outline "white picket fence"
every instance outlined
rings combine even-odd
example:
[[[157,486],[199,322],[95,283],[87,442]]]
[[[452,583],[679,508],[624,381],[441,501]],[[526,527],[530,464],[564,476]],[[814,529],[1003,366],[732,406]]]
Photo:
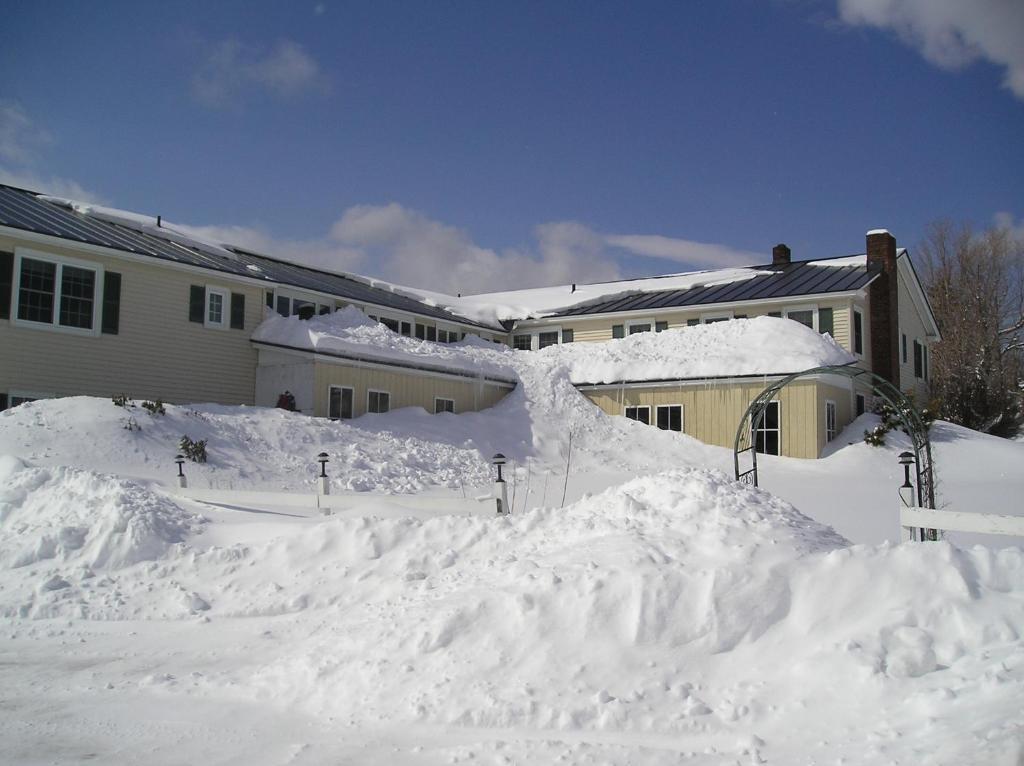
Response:
[[[391,495],[363,492],[339,492],[326,495],[310,492],[255,491],[191,488],[175,488],[172,492],[191,499],[227,507],[244,507],[250,509],[292,509],[300,511],[328,513],[343,513],[377,501],[415,512],[454,513],[494,513],[495,501],[490,495],[463,497],[422,494],[412,495]]]
[[[940,530],[1014,536],[1024,536],[1024,517],[1015,516],[936,510],[918,507],[900,507],[900,523],[902,530],[902,541],[915,539],[914,530],[940,529]]]

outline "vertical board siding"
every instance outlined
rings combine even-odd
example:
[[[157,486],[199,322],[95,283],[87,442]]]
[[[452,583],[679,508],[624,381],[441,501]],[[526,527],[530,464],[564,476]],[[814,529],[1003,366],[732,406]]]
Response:
[[[118,334],[83,335],[56,330],[31,328],[0,320],[0,391],[16,390],[56,396],[83,395],[106,397],[123,392],[135,398],[159,398],[172,403],[202,402],[253,404],[256,356],[249,342],[250,333],[262,319],[262,289],[220,280],[216,273],[190,272],[134,260],[95,255],[68,248],[37,244],[26,245],[0,236],[0,250],[13,250],[16,246],[93,263],[121,275],[121,286]],[[191,284],[209,285],[247,295],[244,330],[209,329],[188,321],[189,295]]]
[[[584,395],[607,414],[621,416],[625,406],[650,406],[653,414],[658,404],[683,404],[684,433],[709,444],[732,448],[739,422],[749,404],[767,386],[767,381],[739,383],[709,383],[705,385],[685,385],[658,387],[604,387],[582,391]],[[823,428],[824,412],[818,413],[818,382],[812,380],[797,381],[787,386],[779,393],[782,454],[790,457],[815,458],[820,454],[818,427]],[[848,410],[849,392],[844,392]]]
[[[355,417],[366,414],[368,390],[388,391],[391,397],[390,406],[392,410],[404,407],[420,407],[433,414],[434,397],[454,399],[456,413],[477,411],[494,406],[511,391],[511,387],[488,383],[481,380],[464,380],[378,369],[317,362],[314,366],[314,414],[321,417],[328,416],[328,386],[342,386],[354,388],[353,413]]]

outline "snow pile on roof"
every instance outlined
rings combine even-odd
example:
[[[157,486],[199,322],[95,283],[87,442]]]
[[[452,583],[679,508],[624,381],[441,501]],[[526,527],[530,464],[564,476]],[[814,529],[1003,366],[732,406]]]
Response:
[[[87,567],[121,568],[135,563],[157,559],[198,529],[202,519],[184,511],[171,501],[140,486],[114,477],[66,467],[33,468],[14,456],[0,454],[0,567],[21,567],[49,561]],[[67,587],[56,581],[44,587],[53,590]]]
[[[816,266],[823,266],[843,268],[850,267],[866,266],[867,258],[865,254],[825,259],[809,262],[809,265]]]
[[[728,268],[601,283],[567,285],[463,296],[453,299],[453,303],[445,308],[468,317],[473,316],[495,320],[538,318],[553,314],[567,308],[623,296],[642,293],[685,290],[697,287],[719,285],[748,280],[761,275],[774,275],[779,272],[752,268]]]
[[[646,332],[603,343],[576,343],[549,347],[537,353],[554,357],[567,366],[572,383],[607,383],[621,381],[680,379],[790,373],[827,365],[842,365],[854,362],[856,358],[832,339],[792,320],[769,317],[758,317],[752,319],[727,321],[670,330],[659,333]]]
[[[512,379],[509,365],[500,363],[501,355],[493,352],[503,347],[471,335],[459,343],[444,344],[403,336],[370,319],[359,308],[347,306],[339,311],[302,320],[297,317],[283,317],[272,312],[253,332],[252,340],[319,352],[352,355],[384,361],[399,361],[407,364],[437,366],[469,373],[494,376],[504,379]],[[481,347],[489,353],[476,353]]]

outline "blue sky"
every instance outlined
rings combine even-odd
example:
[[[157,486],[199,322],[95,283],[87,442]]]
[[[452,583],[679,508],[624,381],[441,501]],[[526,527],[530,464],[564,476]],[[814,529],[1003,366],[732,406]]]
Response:
[[[26,3],[7,9],[0,65],[0,180],[152,214],[288,257],[453,292],[640,275],[765,260],[774,242],[785,241],[799,258],[839,255],[862,250],[865,230],[884,226],[911,248],[938,217],[1024,226],[1024,3],[946,0],[747,1],[707,3],[323,2],[305,3]]]

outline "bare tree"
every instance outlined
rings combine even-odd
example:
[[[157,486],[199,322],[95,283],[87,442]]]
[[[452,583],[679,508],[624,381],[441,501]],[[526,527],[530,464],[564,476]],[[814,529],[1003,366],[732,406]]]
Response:
[[[924,265],[926,288],[943,337],[933,350],[931,372],[932,391],[938,400],[940,417],[975,429],[1000,435],[1013,435],[1021,426],[1024,377],[1024,248],[1006,228],[993,228],[976,234],[969,225],[941,221],[932,225],[919,249]]]

